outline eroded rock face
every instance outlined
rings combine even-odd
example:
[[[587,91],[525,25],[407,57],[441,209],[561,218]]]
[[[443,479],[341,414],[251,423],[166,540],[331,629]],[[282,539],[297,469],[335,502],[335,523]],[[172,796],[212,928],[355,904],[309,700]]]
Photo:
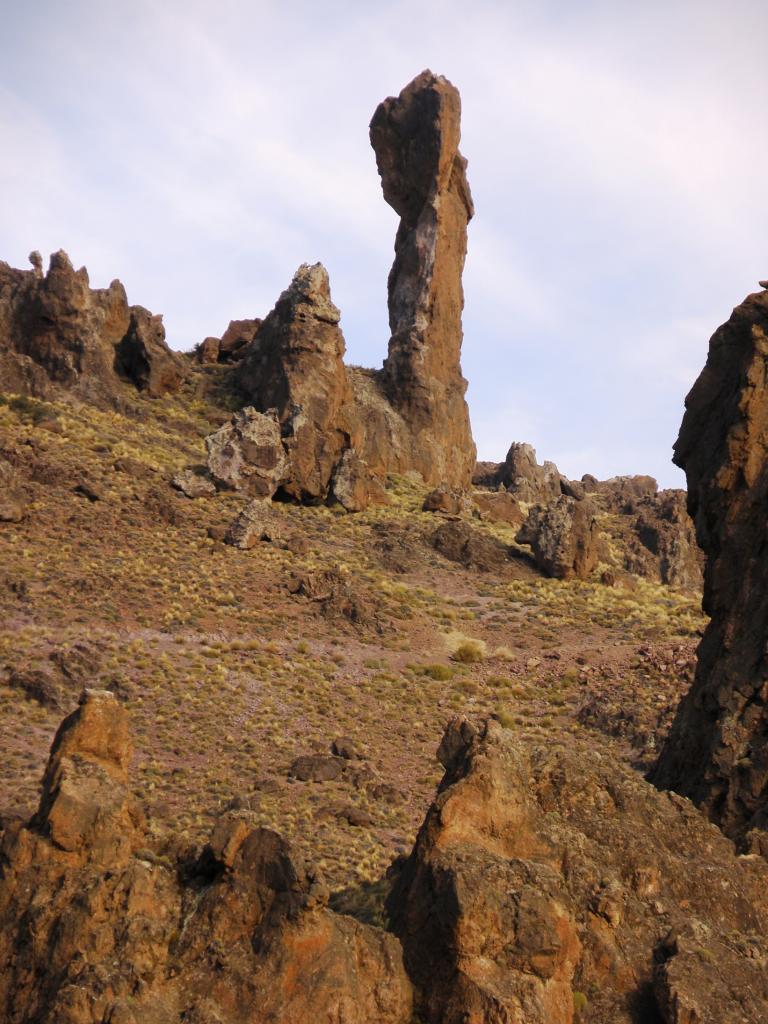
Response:
[[[704,607],[712,618],[699,649],[696,677],[690,693],[684,698],[652,778],[661,787],[674,789],[693,799],[732,836],[743,837],[753,826],[764,830],[768,824],[768,667],[766,649],[768,630],[768,589],[766,585],[765,512],[768,499],[768,379],[768,291],[748,296],[711,338],[706,365],[686,400],[686,411],[675,448],[674,460],[687,474],[689,510],[695,521],[698,540],[706,555]]]
[[[468,487],[476,458],[464,394],[466,387],[460,368],[462,289],[461,279],[466,251],[466,226],[474,211],[466,173],[466,162],[458,150],[460,135],[460,96],[449,80],[425,70],[396,97],[387,98],[376,110],[369,128],[385,199],[401,217],[395,244],[395,261],[389,276],[389,313],[391,336],[382,382],[390,402],[403,416],[414,436],[412,468],[420,471],[428,483]]]
[[[578,745],[525,741],[492,720],[476,727],[456,718],[449,726],[439,751],[447,770],[412,852],[398,878],[388,907],[397,933],[402,939],[407,967],[420,993],[417,1009],[428,1024],[519,1022],[527,1024],[572,1024],[575,1006],[582,1008],[581,1019],[620,1024],[660,1020],[669,1023],[762,1020],[768,989],[763,964],[768,953],[765,885],[768,869],[760,858],[736,858],[731,844],[684,799],[657,792],[633,772]]]
[[[86,269],[75,270],[64,251],[52,254],[49,269],[44,277],[38,260],[31,271],[16,270],[0,262],[0,375],[4,390],[48,398],[64,391],[98,404],[112,404],[119,395],[119,378],[125,377],[153,396],[177,389],[185,374],[184,360],[167,348],[161,322],[140,307],[129,307],[124,287],[116,280],[106,289],[91,289]]]
[[[581,501],[562,495],[549,505],[536,505],[530,511],[527,519],[517,534],[517,542],[531,546],[536,563],[546,575],[560,579],[586,579],[598,563],[596,511],[592,503],[586,500]]]
[[[290,477],[284,484],[285,492],[300,500],[322,500],[326,498],[334,469],[348,443],[343,408],[352,399],[343,360],[345,345],[339,322],[341,315],[331,299],[328,274],[320,263],[312,265],[304,264],[297,271],[291,283],[261,326],[237,369],[237,382],[254,407],[264,413],[271,409],[276,410],[291,468]]]
[[[697,544],[694,524],[687,510],[687,494],[681,490],[665,490],[653,495],[646,495],[630,503],[633,536],[628,539],[624,564],[629,571],[677,588],[689,591],[700,591],[703,581],[703,555]]]
[[[17,821],[5,830],[1,847],[0,910],[0,1015],[7,1024],[160,1024],[180,1020],[211,1024],[308,1024],[329,1020],[361,1024],[409,1024],[413,998],[397,940],[384,932],[326,910],[327,890],[318,874],[307,868],[277,833],[255,826],[246,812],[221,818],[202,856],[179,867],[146,848],[148,838],[129,792],[127,771],[131,753],[127,714],[111,693],[86,690],[78,710],[63,722],[53,745],[38,812],[26,827]]]

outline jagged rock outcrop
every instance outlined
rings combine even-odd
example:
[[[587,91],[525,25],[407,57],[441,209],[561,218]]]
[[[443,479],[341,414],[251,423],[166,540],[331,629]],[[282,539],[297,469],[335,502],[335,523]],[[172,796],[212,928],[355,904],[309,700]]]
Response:
[[[127,774],[131,751],[127,713],[110,692],[86,691],[76,712],[64,721],[54,741],[38,812],[26,826],[16,821],[6,827],[0,850],[0,1016],[6,1024],[158,1024],[181,1020],[205,1024],[309,1024],[331,1020],[354,1024],[407,1024],[411,1019],[412,989],[403,969],[401,948],[393,935],[326,910],[327,891],[320,877],[303,864],[279,834],[253,825],[247,813],[232,813],[220,820],[203,855],[176,863],[149,850],[142,820],[129,791]]]
[[[571,741],[559,744],[523,739],[492,720],[477,727],[457,718],[449,726],[438,753],[447,769],[411,854],[401,869],[388,904],[393,925],[404,946],[406,965],[419,991],[417,1009],[426,1024],[494,1024],[505,1021],[533,1024],[571,1024],[575,1019],[610,1024],[650,1021],[678,1024],[762,1021],[768,995],[765,966],[768,955],[767,866],[760,858],[736,858],[731,844],[684,799],[657,792],[634,772]]]
[[[261,326],[237,369],[238,385],[248,397],[248,401],[261,412],[276,409],[290,466],[290,475],[283,486],[286,493],[300,500],[321,500],[326,498],[333,471],[349,441],[343,409],[350,402],[351,394],[343,361],[345,343],[339,323],[340,313],[331,299],[327,270],[319,263],[302,265]]]
[[[598,563],[598,536],[595,506],[588,500],[581,501],[562,495],[548,505],[535,505],[530,511],[528,517],[515,538],[519,543],[530,545],[537,564],[547,576],[562,579],[586,579]]]
[[[768,595],[768,559],[765,542],[768,479],[768,291],[750,295],[711,337],[706,365],[686,399],[686,409],[673,459],[687,474],[689,511],[694,518],[698,540],[706,555],[703,608],[712,617],[699,649],[694,685],[682,702],[653,776],[655,784],[688,795],[732,836],[743,838],[752,828],[765,829],[768,824]],[[752,837],[757,848],[768,848],[766,841],[757,834]]]
[[[177,389],[185,375],[185,361],[166,346],[161,320],[140,307],[129,307],[124,287],[116,280],[106,289],[91,289],[85,268],[75,271],[66,253],[60,251],[51,255],[49,271],[42,277],[40,263],[35,261],[31,271],[16,270],[0,262],[0,377],[4,391],[47,397],[66,392],[96,404],[112,404],[120,397],[120,378],[129,379],[135,386],[153,396]]]
[[[528,504],[547,504],[561,495],[561,475],[557,467],[553,462],[545,461],[542,466],[538,464],[535,449],[529,444],[516,442],[511,445],[504,462],[500,464],[494,477],[495,484],[502,484],[518,501]]]
[[[617,509],[632,503],[638,499],[654,496],[658,490],[657,481],[653,477],[646,475],[627,475],[614,477],[602,481],[589,474],[585,474],[582,478],[581,482],[587,494],[599,494],[606,497],[609,504]]]
[[[265,541],[274,543],[282,539],[285,529],[283,518],[268,500],[258,498],[249,502],[230,525],[225,536],[225,543],[246,550],[251,548],[261,541]]]
[[[383,387],[390,402],[403,417],[413,435],[412,468],[421,472],[427,482],[467,488],[476,459],[464,394],[467,385],[460,371],[463,295],[461,280],[466,251],[466,228],[474,210],[466,174],[466,161],[459,151],[461,106],[458,90],[446,79],[425,70],[396,96],[382,102],[373,115],[369,131],[385,198],[401,218],[395,242],[395,260],[388,281],[389,313],[391,336],[383,373]]]

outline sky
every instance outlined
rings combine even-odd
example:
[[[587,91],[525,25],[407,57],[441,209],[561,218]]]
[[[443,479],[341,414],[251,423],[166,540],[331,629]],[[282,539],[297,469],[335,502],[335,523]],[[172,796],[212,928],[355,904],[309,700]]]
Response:
[[[512,441],[527,441],[569,476],[651,473],[665,486],[684,486],[684,475],[669,462],[687,393],[704,363],[710,334],[768,272],[767,8],[763,0],[506,0],[371,2],[364,0],[97,0],[0,0],[0,259],[23,268],[30,250],[65,250],[99,288],[119,276],[132,301],[162,314],[171,347],[187,351],[208,335],[220,336],[230,319],[266,315],[300,263],[322,261],[328,269],[351,363],[378,367],[388,347],[386,287],[398,217],[383,201],[367,126],[376,106],[427,67],[448,77],[462,92],[462,147],[475,202],[465,274],[463,371],[479,458],[501,460]]]

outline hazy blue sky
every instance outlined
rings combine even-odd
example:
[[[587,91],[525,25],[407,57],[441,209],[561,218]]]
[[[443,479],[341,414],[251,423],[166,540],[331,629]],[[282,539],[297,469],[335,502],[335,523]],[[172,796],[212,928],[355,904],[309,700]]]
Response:
[[[29,250],[65,248],[98,287],[120,276],[132,301],[164,314],[169,343],[185,350],[209,334],[220,335],[231,318],[266,314],[300,262],[321,260],[327,266],[352,362],[378,366],[387,351],[386,285],[397,219],[383,199],[366,128],[376,104],[426,67],[448,76],[463,93],[463,143],[478,214],[469,227],[463,368],[480,457],[502,458],[511,440],[527,440],[570,475],[652,472],[667,486],[683,482],[669,460],[686,393],[703,363],[709,335],[768,271],[768,59],[768,8],[762,0],[462,2],[235,2],[231,0],[41,0],[4,4],[0,42],[0,258],[23,267]]]

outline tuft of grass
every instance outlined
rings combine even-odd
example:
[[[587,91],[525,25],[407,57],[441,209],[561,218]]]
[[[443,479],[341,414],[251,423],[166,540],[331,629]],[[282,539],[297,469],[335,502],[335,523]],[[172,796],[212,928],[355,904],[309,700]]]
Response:
[[[460,663],[467,664],[477,663],[484,659],[486,650],[486,646],[483,641],[474,639],[466,639],[457,645],[451,655],[454,660]]]

